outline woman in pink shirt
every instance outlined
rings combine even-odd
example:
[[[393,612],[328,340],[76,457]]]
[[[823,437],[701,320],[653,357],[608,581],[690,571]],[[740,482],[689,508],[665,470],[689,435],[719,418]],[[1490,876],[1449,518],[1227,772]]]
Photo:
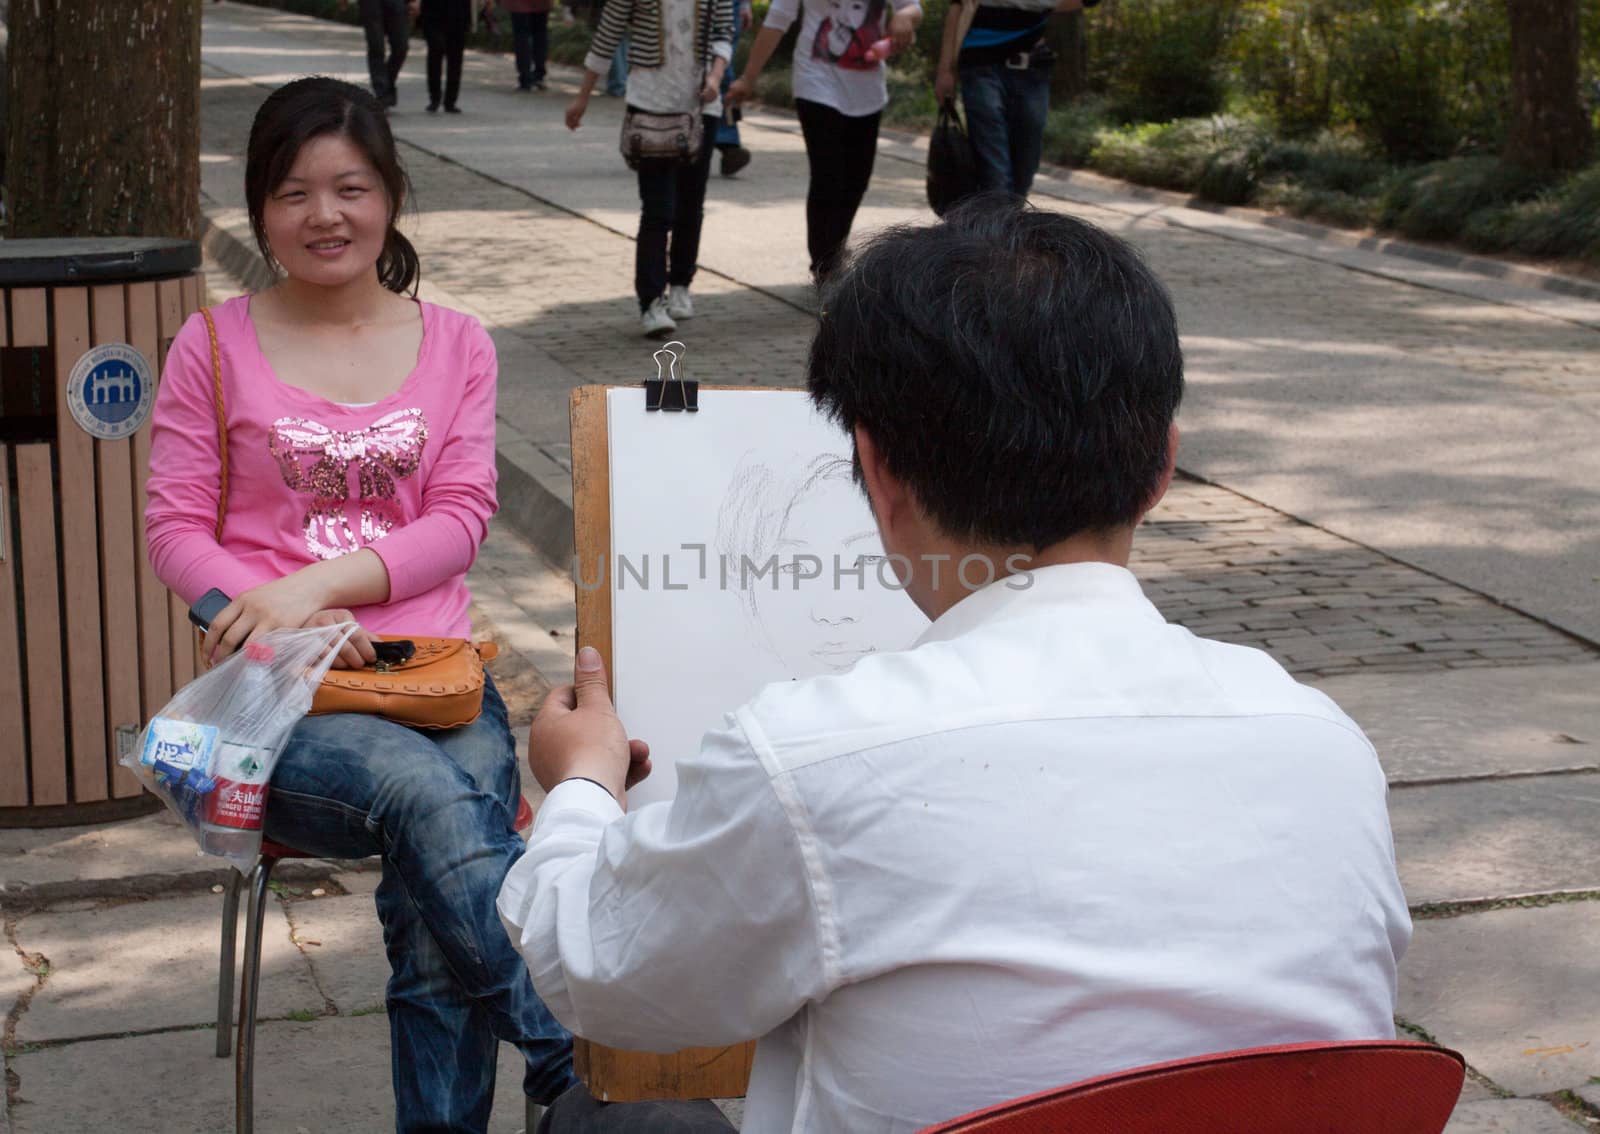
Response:
[[[337,664],[359,665],[373,658],[368,632],[464,637],[470,632],[465,578],[496,507],[494,449],[496,361],[493,343],[476,319],[414,299],[419,267],[415,251],[394,225],[408,186],[381,105],[356,86],[322,77],[293,81],[267,97],[252,124],[245,189],[253,229],[264,257],[284,274],[274,287],[213,309],[221,360],[230,480],[221,539],[214,536],[220,490],[210,345],[202,317],[191,317],[171,346],[155,408],[146,524],[151,562],[164,583],[191,603],[212,586],[234,597],[212,624],[203,649],[219,659],[266,630],[356,619],[362,628]],[[570,1038],[540,1002],[494,911],[495,894],[524,845],[512,827],[521,785],[504,703],[487,680],[481,717],[470,726],[425,734],[368,714],[305,717],[274,770],[264,833],[270,838],[327,859],[382,855],[382,880],[375,895],[392,972],[387,994],[399,1131],[483,1131],[492,1101],[497,1039],[516,1043],[526,1056],[525,1093],[546,1104],[572,1083]]]

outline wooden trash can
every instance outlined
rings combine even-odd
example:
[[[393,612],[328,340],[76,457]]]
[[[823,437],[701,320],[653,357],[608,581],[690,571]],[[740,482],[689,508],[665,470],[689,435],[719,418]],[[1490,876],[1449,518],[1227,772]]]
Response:
[[[142,522],[149,457],[149,407],[171,340],[204,297],[198,245],[168,239],[0,240],[0,642],[0,797],[0,827],[51,826],[116,819],[160,805],[118,761],[119,751],[133,746],[143,724],[198,670],[184,606],[157,581],[147,562]]]

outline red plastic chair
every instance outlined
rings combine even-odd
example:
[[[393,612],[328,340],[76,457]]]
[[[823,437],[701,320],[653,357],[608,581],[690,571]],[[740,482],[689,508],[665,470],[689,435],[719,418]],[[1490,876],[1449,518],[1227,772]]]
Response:
[[[237,914],[241,891],[249,888],[250,900],[246,910],[246,938],[239,1002],[239,1038],[235,1061],[235,1125],[237,1134],[250,1134],[253,1130],[253,1062],[263,915],[271,872],[280,860],[315,857],[286,846],[263,839],[260,861],[247,877],[233,871],[224,897],[218,998],[216,1055],[220,1058],[229,1055],[232,1028],[230,1015],[236,946]],[[514,827],[520,833],[532,824],[533,812],[526,799],[520,797]]]
[[[1392,1041],[1297,1044],[1229,1051],[1105,1075],[989,1107],[924,1129],[921,1134],[1169,1134],[1176,1132],[1243,1134],[1439,1134],[1449,1120],[1464,1081],[1465,1062],[1460,1053],[1430,1044]]]

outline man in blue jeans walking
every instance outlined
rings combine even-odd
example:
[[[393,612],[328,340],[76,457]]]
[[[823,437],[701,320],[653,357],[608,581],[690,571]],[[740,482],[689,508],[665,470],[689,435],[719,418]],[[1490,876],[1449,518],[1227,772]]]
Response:
[[[1100,0],[978,0],[975,12],[967,8],[976,0],[952,0],[945,20],[935,87],[936,99],[941,105],[953,97],[958,80],[974,153],[979,190],[1000,190],[1026,198],[1041,160],[1043,135],[1048,113],[1053,54],[1042,40],[1051,12],[1067,12],[1094,6]]]

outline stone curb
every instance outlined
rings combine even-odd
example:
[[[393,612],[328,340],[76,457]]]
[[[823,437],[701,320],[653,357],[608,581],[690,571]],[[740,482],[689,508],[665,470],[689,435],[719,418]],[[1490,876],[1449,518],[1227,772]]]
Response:
[[[56,903],[68,901],[127,898],[164,898],[209,892],[217,885],[226,885],[234,872],[232,866],[200,866],[192,871],[137,874],[119,877],[75,879],[35,884],[20,881],[0,882],[0,897],[9,916]],[[325,882],[337,874],[350,872],[354,864],[316,859],[293,859],[280,862],[271,875],[274,882]]]

